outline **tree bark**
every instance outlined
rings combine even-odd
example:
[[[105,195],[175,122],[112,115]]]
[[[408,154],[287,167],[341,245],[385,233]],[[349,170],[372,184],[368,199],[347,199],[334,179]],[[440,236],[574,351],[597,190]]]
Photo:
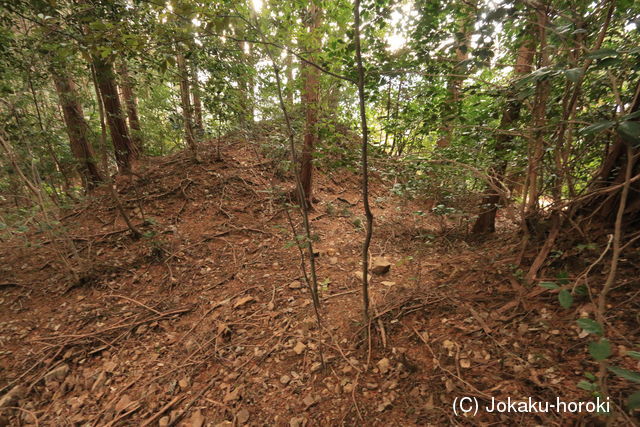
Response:
[[[128,66],[124,60],[120,62],[119,72],[121,77],[121,89],[122,95],[125,105],[131,133],[131,139],[137,152],[139,153],[143,153],[143,141],[137,105],[137,99],[133,90],[133,84],[128,71]]]
[[[203,137],[204,133],[203,115],[202,110],[202,105],[200,93],[200,87],[198,77],[197,67],[192,63],[191,69],[192,89],[192,95],[194,119],[194,123],[195,137],[199,140]]]
[[[305,122],[303,146],[301,156],[301,161],[300,178],[305,196],[305,202],[307,210],[311,208],[313,199],[312,194],[313,189],[312,182],[312,161],[314,149],[318,138],[318,113],[319,89],[320,78],[318,69],[308,64],[302,64],[303,89],[302,98],[305,111]],[[309,6],[308,13],[308,21],[307,26],[309,34],[308,50],[310,59],[313,61],[314,54],[320,47],[320,40],[317,33],[321,22],[321,10],[313,3]]]
[[[533,138],[530,145],[526,188],[525,194],[524,215],[529,216],[534,214],[538,207],[539,187],[539,182],[541,179],[541,166],[543,158],[545,145],[544,138],[545,134],[544,127],[546,124],[546,113],[547,105],[550,89],[550,81],[546,78],[542,78],[536,83],[534,103],[532,112],[533,128]],[[536,11],[537,20],[536,23],[537,33],[536,35],[539,41],[538,70],[549,66],[549,57],[547,49],[547,34],[548,16],[546,7],[540,5]]]
[[[131,171],[131,161],[136,158],[137,153],[130,137],[120,99],[118,93],[112,61],[94,56],[94,66],[96,74],[97,83],[101,93],[106,115],[107,122],[110,132],[115,154],[116,162],[121,173],[126,173]]]
[[[495,220],[501,195],[491,187],[498,187],[503,183],[507,167],[506,151],[510,146],[513,139],[513,135],[505,133],[501,133],[496,137],[495,154],[496,164],[494,177],[492,179],[494,185],[488,187],[482,200],[481,207],[483,210],[478,217],[472,229],[472,233],[491,233],[495,232]],[[516,91],[512,83],[507,92],[507,102],[505,106],[501,117],[500,126],[500,130],[508,130],[519,119],[522,105],[522,101],[516,97]],[[528,40],[523,42],[518,50],[515,69],[514,69],[516,76],[521,76],[531,72],[534,54],[534,49],[532,40]]]
[[[85,121],[83,111],[78,97],[76,85],[69,76],[60,74],[60,73],[52,69],[52,75],[61,106],[72,153],[77,162],[77,168],[83,182],[84,186],[87,190],[93,189],[102,179],[101,175],[97,166],[93,149],[87,138],[88,125]]]
[[[190,98],[190,93],[189,76],[184,55],[180,53],[177,56],[177,64],[180,81],[179,80],[181,98],[181,102],[183,117],[185,135],[185,139],[188,146],[194,154],[197,153],[197,146],[194,131],[192,110]]]

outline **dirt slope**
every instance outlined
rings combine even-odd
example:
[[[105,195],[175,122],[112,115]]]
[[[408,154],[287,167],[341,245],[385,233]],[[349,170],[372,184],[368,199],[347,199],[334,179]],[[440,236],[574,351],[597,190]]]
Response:
[[[483,242],[467,243],[461,230],[438,237],[441,225],[433,217],[413,215],[420,207],[392,197],[389,184],[374,176],[372,199],[376,221],[372,255],[388,257],[392,264],[389,274],[372,276],[371,295],[374,314],[370,344],[364,339],[357,271],[362,234],[360,198],[356,176],[341,171],[317,176],[317,210],[311,215],[316,241],[318,274],[322,287],[322,329],[318,328],[299,267],[300,261],[285,211],[286,194],[290,190],[272,161],[262,156],[257,145],[239,138],[225,141],[222,163],[213,161],[214,146],[207,147],[201,164],[195,164],[183,153],[141,164],[139,177],[118,179],[119,196],[146,237],[132,239],[106,191],[68,212],[62,221],[79,255],[72,255],[63,234],[54,239],[43,233],[40,245],[29,246],[17,238],[2,243],[0,302],[0,385],[4,398],[0,424],[89,425],[166,425],[180,418],[179,425],[435,425],[515,422],[514,415],[479,414],[474,418],[456,418],[450,406],[456,397],[473,396],[488,402],[490,397],[585,400],[588,393],[575,387],[585,369],[593,369],[585,359],[584,341],[578,339],[569,313],[563,312],[551,297],[540,296],[537,303],[521,297],[529,293],[511,276],[518,240],[506,232]],[[522,425],[557,425],[589,419],[585,414],[566,417],[544,414],[516,418]],[[65,262],[80,272],[78,280],[71,276]]]

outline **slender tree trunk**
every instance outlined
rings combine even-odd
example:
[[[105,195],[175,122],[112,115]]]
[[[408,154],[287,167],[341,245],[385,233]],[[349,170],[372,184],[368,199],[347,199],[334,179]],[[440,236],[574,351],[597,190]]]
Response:
[[[188,146],[194,154],[197,153],[197,145],[194,132],[193,121],[193,117],[190,96],[189,74],[188,72],[185,58],[183,54],[179,53],[177,56],[177,64],[180,80],[180,86],[181,102],[183,117],[185,135],[185,139]]]
[[[525,208],[524,212],[526,217],[533,214],[537,210],[539,194],[540,190],[539,185],[542,178],[541,169],[545,145],[545,132],[544,128],[547,122],[546,113],[547,106],[550,89],[550,82],[546,77],[537,82],[535,92],[535,99],[532,113],[533,127],[533,136],[529,152],[529,157],[527,177],[527,187]],[[536,11],[537,20],[536,23],[537,33],[536,35],[539,41],[539,48],[538,69],[541,69],[549,65],[549,56],[547,48],[547,36],[548,14],[545,6],[540,5]]]
[[[118,93],[112,62],[102,58],[94,57],[94,65],[97,81],[101,94],[104,105],[107,122],[110,132],[115,154],[116,162],[121,173],[126,173],[131,171],[131,161],[136,158],[136,151],[130,137],[126,123],[124,114]]]
[[[295,82],[293,76],[293,55],[288,51],[285,60],[285,76],[287,81],[285,87],[286,99],[288,107],[292,109],[294,102]]]
[[[85,121],[83,111],[78,97],[76,85],[70,77],[53,70],[52,74],[55,86],[60,102],[72,153],[76,159],[78,171],[87,190],[94,188],[96,184],[102,181],[102,178],[96,163],[93,149],[87,138],[87,133],[88,127]]]
[[[457,22],[458,30],[454,38],[456,45],[454,58],[455,64],[453,68],[453,75],[448,78],[447,87],[448,95],[442,109],[443,110],[442,119],[443,124],[440,131],[441,135],[437,142],[438,146],[443,148],[449,146],[451,142],[453,130],[453,121],[460,115],[460,91],[464,78],[460,76],[466,71],[466,66],[462,63],[469,58],[469,52],[471,45],[471,37],[473,32],[477,9],[477,0],[472,0],[459,6],[468,8],[467,13]]]
[[[304,138],[301,159],[300,179],[304,190],[306,208],[310,209],[312,205],[312,170],[313,168],[312,161],[314,149],[318,138],[318,131],[319,89],[320,78],[318,69],[308,64],[303,64],[302,68],[303,84],[303,92],[302,96],[305,113],[305,119]],[[313,3],[309,6],[308,13],[308,22],[307,26],[310,37],[308,49],[310,59],[313,60],[314,54],[320,47],[320,40],[317,33],[321,22],[321,10]]]
[[[369,201],[368,164],[368,142],[369,138],[366,111],[365,84],[365,73],[362,58],[360,34],[360,0],[355,0],[354,7],[354,36],[355,52],[358,78],[357,83],[358,90],[360,119],[362,130],[362,143],[361,150],[362,172],[362,192],[363,202],[366,220],[366,232],[362,250],[362,269],[363,277],[362,282],[363,314],[365,326],[369,326],[370,319],[369,314],[368,271],[368,261],[369,249],[373,231],[373,222],[374,218],[370,208]]]
[[[200,86],[198,78],[198,71],[196,66],[192,63],[192,65],[190,68],[191,72],[192,86],[192,92],[193,110],[194,128],[197,140],[199,140],[203,137],[204,133],[203,115],[202,110],[202,105],[200,91]]]
[[[139,117],[138,115],[137,100],[133,90],[133,84],[130,75],[128,71],[128,67],[125,60],[121,60],[119,70],[121,78],[121,89],[122,95],[125,105],[131,133],[131,139],[137,152],[141,154],[143,151],[143,142]]]
[[[491,233],[495,232],[495,220],[501,196],[493,187],[500,186],[504,179],[507,167],[506,150],[510,147],[514,135],[502,133],[496,137],[495,154],[496,164],[495,171],[495,175],[492,180],[494,185],[489,187],[486,191],[482,201],[481,207],[482,211],[478,217],[472,229],[472,233]],[[502,114],[500,125],[500,130],[507,130],[513,127],[513,125],[519,118],[522,105],[522,101],[516,97],[516,93],[515,89],[512,85],[507,92],[507,101]],[[516,76],[521,76],[531,72],[532,65],[534,54],[534,47],[531,41],[523,42],[518,50],[515,71]]]

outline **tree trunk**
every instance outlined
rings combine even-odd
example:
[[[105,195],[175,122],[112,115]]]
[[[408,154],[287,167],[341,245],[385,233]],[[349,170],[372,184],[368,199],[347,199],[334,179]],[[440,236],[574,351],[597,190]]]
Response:
[[[135,148],[131,140],[126,123],[125,118],[118,93],[112,62],[102,58],[94,57],[94,66],[96,74],[97,83],[101,93],[106,115],[107,122],[110,132],[114,148],[116,161],[118,168],[121,173],[126,173],[131,171],[131,162],[136,156]]]
[[[496,161],[495,174],[492,180],[492,184],[485,192],[481,206],[483,210],[478,217],[472,229],[472,233],[491,233],[495,232],[495,219],[501,197],[500,193],[493,188],[500,185],[504,180],[507,167],[506,151],[510,146],[513,139],[513,135],[505,133],[499,133],[496,138],[495,152],[494,156]],[[519,118],[522,105],[522,101],[516,97],[516,91],[512,84],[506,94],[507,102],[503,111],[500,123],[500,130],[509,130]],[[516,76],[521,76],[531,72],[532,65],[534,54],[534,49],[532,41],[527,41],[522,43],[519,49],[516,61],[515,72]]]
[[[437,147],[448,147],[451,142],[453,130],[452,122],[460,113],[460,89],[465,77],[461,77],[467,69],[463,62],[469,59],[469,52],[471,45],[471,37],[473,32],[477,9],[477,0],[473,0],[465,4],[468,9],[467,13],[461,18],[457,24],[458,30],[454,37],[456,45],[455,50],[454,64],[452,75],[448,77],[447,87],[448,95],[442,109],[442,120],[443,124],[440,130],[441,135],[437,142]],[[465,7],[463,4],[459,7]]]
[[[312,204],[312,163],[313,153],[318,137],[318,114],[319,88],[320,78],[318,69],[308,64],[302,64],[303,89],[302,98],[305,111],[305,121],[303,146],[301,156],[301,161],[300,178],[304,192],[306,208],[311,208]],[[321,10],[313,3],[309,6],[308,13],[308,21],[307,26],[310,36],[309,46],[307,50],[310,58],[313,62],[314,54],[320,47],[320,41],[317,30],[321,22]]]
[[[143,142],[137,105],[137,99],[133,90],[133,86],[126,62],[124,60],[120,62],[119,72],[121,77],[121,89],[122,95],[126,108],[130,131],[131,131],[131,139],[137,152],[139,153],[143,153]]]
[[[288,51],[285,60],[285,75],[287,80],[285,89],[287,104],[289,108],[293,108],[294,100],[295,84],[293,76],[293,55]]]
[[[177,56],[177,63],[180,80],[180,86],[181,102],[185,134],[185,138],[187,145],[195,155],[197,152],[197,146],[194,133],[192,109],[191,105],[190,96],[189,74],[188,72],[184,55],[180,53]]]
[[[204,128],[203,119],[201,98],[200,93],[200,84],[199,84],[197,68],[193,63],[190,69],[191,69],[192,87],[192,94],[194,119],[194,123],[195,137],[199,140],[203,137],[204,133]]]
[[[542,78],[537,82],[535,90],[534,106],[532,111],[533,129],[533,139],[530,145],[527,178],[525,187],[527,190],[523,196],[527,198],[524,205],[524,212],[525,216],[530,216],[537,210],[539,193],[540,192],[539,183],[542,179],[541,174],[541,167],[544,154],[544,138],[545,134],[544,127],[546,124],[546,111],[550,87],[550,81],[546,78]],[[547,33],[548,17],[546,8],[540,5],[536,11],[537,19],[537,37],[539,41],[539,47],[538,70],[549,66],[549,57],[547,49]]]
[[[70,77],[52,70],[52,75],[61,106],[72,153],[77,162],[78,171],[87,190],[91,190],[98,183],[103,181],[95,161],[93,149],[87,138],[88,125],[85,121],[83,111],[78,97],[76,85]]]

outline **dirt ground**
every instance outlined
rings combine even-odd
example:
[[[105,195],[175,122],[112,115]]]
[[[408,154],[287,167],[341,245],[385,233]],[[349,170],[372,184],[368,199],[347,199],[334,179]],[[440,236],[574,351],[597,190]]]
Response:
[[[117,179],[119,197],[144,236],[133,240],[109,193],[101,190],[63,215],[63,232],[44,230],[0,243],[0,425],[154,426],[283,425],[597,425],[600,421],[594,414],[503,414],[480,412],[457,417],[452,407],[455,398],[471,397],[488,406],[492,399],[588,401],[591,393],[576,386],[587,371],[596,372],[575,318],[594,309],[589,299],[578,301],[571,310],[562,309],[551,291],[521,284],[517,267],[521,239],[505,220],[496,235],[481,240],[467,235],[465,224],[445,223],[433,215],[416,215],[421,202],[404,200],[390,194],[391,183],[374,174],[371,194],[375,224],[371,255],[389,260],[390,271],[372,275],[370,289],[373,320],[369,329],[362,321],[359,271],[363,215],[357,175],[339,171],[316,177],[316,209],[311,215],[321,296],[321,327],[316,321],[287,214],[287,195],[292,190],[273,161],[263,156],[258,146],[240,138],[224,141],[222,162],[214,161],[214,146],[207,146],[198,164],[183,153],[139,164],[139,176]],[[638,301],[613,292],[610,312],[615,322],[614,351],[617,355],[638,344]],[[567,257],[579,270],[597,258],[597,252]],[[629,391],[629,383],[612,382],[610,392],[620,403]],[[638,280],[631,265],[618,291]],[[301,233],[299,214],[293,209],[290,214],[297,234]]]

